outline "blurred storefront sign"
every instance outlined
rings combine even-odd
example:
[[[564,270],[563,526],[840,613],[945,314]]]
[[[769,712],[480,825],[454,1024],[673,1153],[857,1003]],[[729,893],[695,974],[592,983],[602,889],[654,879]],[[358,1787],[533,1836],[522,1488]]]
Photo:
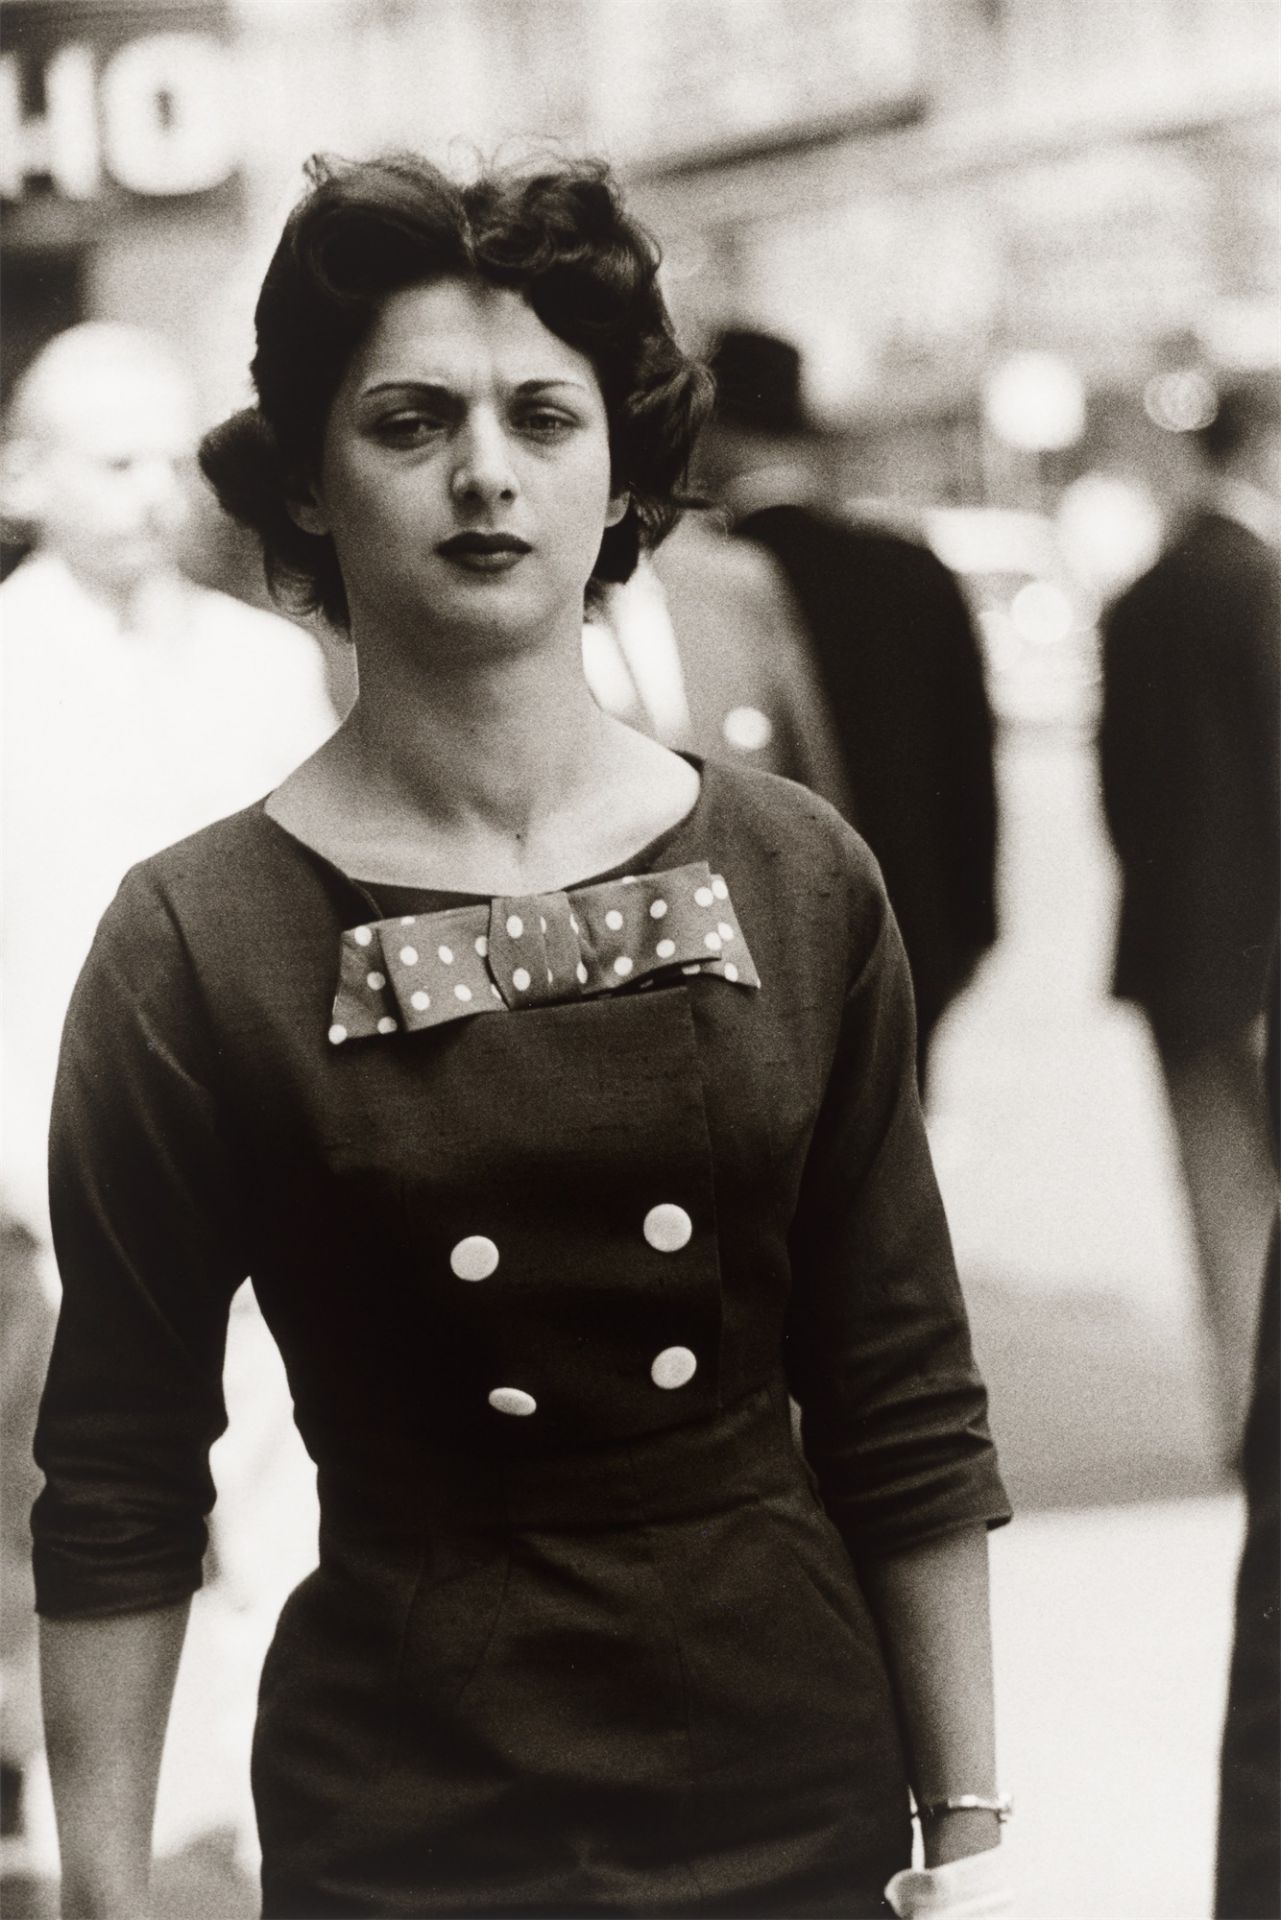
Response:
[[[240,166],[239,141],[226,8],[217,4],[76,5],[67,0],[8,0],[0,65],[0,194],[11,203],[9,244],[38,244],[43,236],[61,245],[96,232],[105,206],[131,199],[166,201],[228,194]]]
[[[590,104],[593,135],[623,164],[637,165],[648,174],[669,173],[846,136],[861,123],[913,118],[923,109],[926,76],[924,0],[812,0],[802,8],[787,0],[600,0],[595,10],[599,81]],[[708,62],[714,52],[714,80]]]

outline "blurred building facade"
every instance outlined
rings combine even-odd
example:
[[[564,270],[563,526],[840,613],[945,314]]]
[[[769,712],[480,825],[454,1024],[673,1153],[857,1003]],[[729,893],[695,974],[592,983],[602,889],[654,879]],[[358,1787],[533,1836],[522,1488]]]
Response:
[[[989,429],[982,403],[994,367],[1030,350],[1067,364],[1093,401],[1077,452],[1048,466],[1053,481],[1106,457],[1109,433],[1132,453],[1144,416],[1109,404],[1200,349],[1255,358],[1279,298],[1277,0],[651,0],[7,0],[0,104],[9,223],[4,374],[8,379],[47,333],[84,316],[146,321],[171,331],[197,361],[212,411],[242,394],[252,291],[306,155],[318,148],[351,155],[404,143],[456,162],[525,150],[532,139],[613,157],[666,248],[669,297],[695,338],[729,318],[791,334],[805,348],[815,408],[840,431],[857,431],[859,489],[910,500],[1031,506],[1048,468],[1013,455]]]

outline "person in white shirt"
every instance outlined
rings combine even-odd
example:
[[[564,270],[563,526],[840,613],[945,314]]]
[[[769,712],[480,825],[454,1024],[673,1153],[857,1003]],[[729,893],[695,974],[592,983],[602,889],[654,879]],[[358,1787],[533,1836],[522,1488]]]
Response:
[[[8,1244],[30,1248],[46,1295],[57,1293],[48,1222],[45,1165],[48,1123],[63,1017],[99,919],[128,867],[219,817],[259,800],[336,725],[318,645],[297,626],[194,583],[181,570],[199,425],[192,382],[164,341],[140,329],[90,322],[57,335],[17,384],[6,421],[0,478],[4,518],[32,549],[0,589],[3,684],[3,893],[0,1204]],[[237,1404],[234,1454],[221,1449],[217,1602],[232,1616],[250,1589],[248,1565],[268,1536],[289,1581],[315,1530],[306,1460],[292,1431],[280,1366],[247,1289],[242,1289],[229,1345],[227,1396]],[[10,1635],[3,1652],[4,1761],[21,1772],[30,1760],[35,1716],[24,1709],[29,1638]],[[173,1806],[173,1838],[248,1819],[247,1808]],[[20,1615],[25,1565],[7,1582],[11,1615]],[[12,1420],[23,1425],[33,1411],[15,1378]],[[1,1410],[9,1449],[29,1451],[30,1434],[11,1433]],[[231,1717],[243,1660],[225,1679]],[[5,1348],[17,1352],[22,1330],[9,1322]]]

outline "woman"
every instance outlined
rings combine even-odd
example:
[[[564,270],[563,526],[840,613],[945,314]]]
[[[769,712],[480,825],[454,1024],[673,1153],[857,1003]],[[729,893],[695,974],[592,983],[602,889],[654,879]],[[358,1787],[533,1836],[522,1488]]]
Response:
[[[321,1490],[321,1564],[287,1604],[263,1677],[254,1763],[267,1915],[846,1915],[883,1912],[882,1887],[910,1859],[909,1781],[922,1808],[929,1895],[997,1883],[984,1528],[1006,1517],[914,1088],[909,978],[873,861],[832,810],[791,784],[682,759],[603,716],[581,680],[583,593],[626,573],[670,524],[705,385],[673,340],[649,240],[623,213],[603,168],[486,177],[463,190],[411,157],[314,173],[268,271],[257,313],[256,406],[210,438],[203,461],[226,506],[259,529],[274,582],[350,629],[361,692],[349,722],[269,798],[132,871],[103,923],[67,1024],[51,1162],[65,1299],[38,1444],[48,1483],[34,1517],[50,1743],[70,1913],[139,1913],[155,1773],[189,1594],[198,1583],[227,1301],[248,1273],[280,1345]],[[791,1441],[788,1392],[801,1404],[807,1469]]]

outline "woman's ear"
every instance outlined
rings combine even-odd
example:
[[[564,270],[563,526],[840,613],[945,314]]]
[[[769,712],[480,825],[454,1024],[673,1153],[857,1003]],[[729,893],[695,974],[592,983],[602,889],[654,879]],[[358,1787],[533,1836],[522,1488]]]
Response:
[[[315,536],[326,536],[329,531],[328,518],[315,485],[305,476],[297,476],[287,491],[285,505],[289,517],[302,531]]]
[[[626,514],[631,503],[630,493],[625,490],[610,497],[605,517],[605,527],[611,528],[621,523]]]

